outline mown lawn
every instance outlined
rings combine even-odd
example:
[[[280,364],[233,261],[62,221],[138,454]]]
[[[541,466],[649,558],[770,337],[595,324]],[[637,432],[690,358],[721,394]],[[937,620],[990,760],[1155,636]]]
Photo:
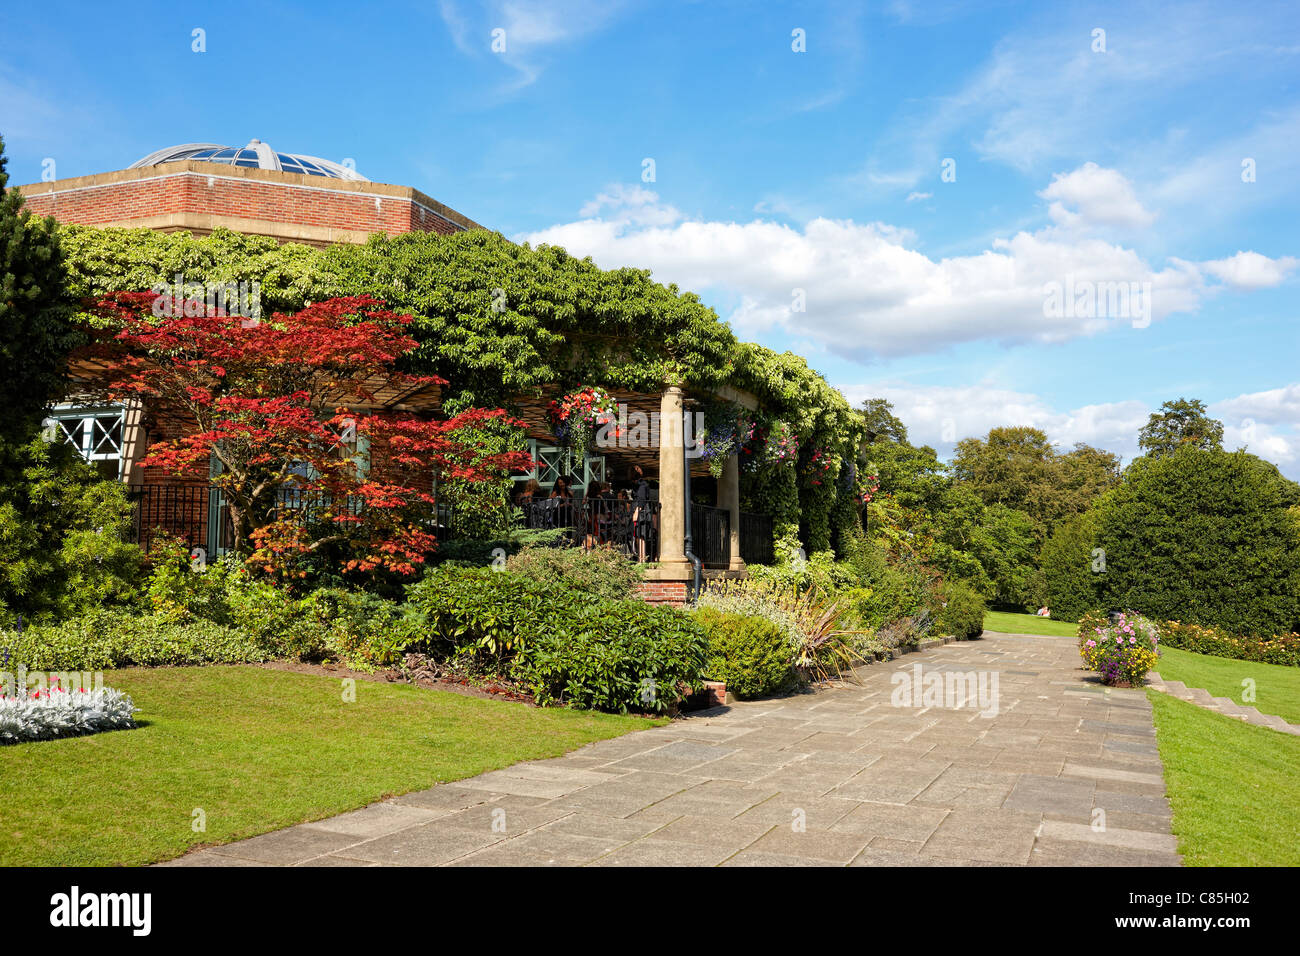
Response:
[[[985,630],[1006,633],[1016,633],[1049,636],[1077,636],[1078,624],[1039,617],[1031,614],[995,611],[986,611],[984,623]]]
[[[1154,708],[1158,747],[1173,813],[1173,829],[1186,865],[1206,866],[1300,866],[1300,802],[1294,797],[1300,790],[1300,738],[1264,728],[1254,727],[1151,689],[1147,691]]]
[[[355,702],[344,702],[341,680],[251,667],[126,669],[105,674],[105,684],[130,693],[139,709],[140,729],[0,747],[0,865],[82,865],[141,864],[178,856],[195,844],[227,842],[354,809],[376,799],[463,778],[523,760],[552,757],[594,741],[655,725],[651,720],[561,709],[541,709],[402,685],[356,681]],[[206,815],[206,833],[193,833],[191,821],[196,808]]]
[[[1205,655],[1176,648],[1161,647],[1157,670],[1163,679],[1180,681],[1190,688],[1200,688],[1209,691],[1212,696],[1227,697],[1239,704],[1256,707],[1261,713],[1276,715],[1292,723],[1300,724],[1300,668],[1266,663],[1250,662]],[[1254,680],[1255,700],[1243,700],[1243,680]]]

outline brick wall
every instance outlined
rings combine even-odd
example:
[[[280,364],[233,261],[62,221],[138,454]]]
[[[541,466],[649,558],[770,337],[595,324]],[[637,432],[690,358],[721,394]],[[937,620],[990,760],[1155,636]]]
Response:
[[[92,225],[143,225],[163,231],[186,229],[201,235],[218,226],[321,246],[333,241],[358,242],[371,233],[399,234],[414,231],[449,234],[477,225],[411,188],[341,181],[275,171],[228,169],[211,164],[184,163],[144,170],[132,170],[20,187],[28,207],[35,215],[52,216],[62,222]]]
[[[642,581],[637,584],[637,593],[640,598],[650,604],[669,604],[680,607],[686,603],[688,588],[688,581]]]

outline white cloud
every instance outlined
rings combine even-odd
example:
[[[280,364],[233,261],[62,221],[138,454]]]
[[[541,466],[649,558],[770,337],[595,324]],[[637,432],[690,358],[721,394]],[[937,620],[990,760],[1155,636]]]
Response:
[[[915,191],[908,194],[906,198],[906,202],[922,201],[931,198],[934,195],[930,192],[923,192]]]
[[[922,386],[897,382],[886,382],[877,384],[840,386],[840,390],[856,406],[867,398],[882,397],[894,404],[894,412],[908,428],[910,440],[916,444],[929,444],[945,456],[950,454],[956,441],[969,437],[982,437],[994,426],[1028,426],[1040,428],[1065,451],[1080,441],[1131,458],[1136,452],[1136,434],[1151,412],[1145,404],[1136,400],[1085,406],[1065,412],[1055,411],[1038,395],[1002,388],[982,386]]]
[[[607,267],[630,266],[652,269],[657,280],[697,291],[714,290],[738,305],[728,317],[740,334],[750,336],[776,329],[798,334],[859,360],[936,351],[967,341],[1058,342],[1123,325],[1137,325],[1197,309],[1203,299],[1226,287],[1253,288],[1281,282],[1291,267],[1288,259],[1227,259],[1207,265],[1171,258],[1162,268],[1147,262],[1135,250],[1087,234],[1086,220],[1135,215],[1126,184],[1095,169],[1078,178],[1060,177],[1046,189],[1079,206],[1079,221],[1072,230],[1054,226],[997,239],[980,253],[934,259],[917,250],[914,234],[887,224],[813,218],[801,228],[760,219],[744,223],[688,219],[652,191],[638,185],[609,187],[582,209],[579,219],[519,237],[530,242],[556,244]],[[1122,285],[1142,291],[1137,303],[1149,306],[1147,314],[1111,310],[1098,299],[1093,311],[1068,309],[1049,318],[1045,304],[1047,289],[1053,283],[1081,288]],[[792,311],[802,289],[806,311]]]
[[[1238,289],[1251,290],[1272,287],[1281,283],[1296,267],[1300,261],[1293,257],[1269,258],[1253,251],[1239,252],[1233,256],[1202,263],[1202,267],[1213,276]]]
[[[869,398],[882,397],[894,404],[894,412],[907,426],[912,443],[932,445],[943,458],[951,456],[955,442],[967,437],[983,437],[993,427],[1022,425],[1040,428],[1064,451],[1081,442],[1119,454],[1126,463],[1139,453],[1137,434],[1155,408],[1136,400],[1088,405],[1060,412],[1036,394],[980,385],[925,386],[893,381],[839,386],[840,390],[855,407]],[[1242,395],[1210,404],[1207,411],[1225,424],[1224,446],[1229,449],[1246,447],[1250,452],[1275,463],[1291,478],[1300,478],[1300,382],[1280,388]]]
[[[1054,176],[1052,183],[1037,195],[1051,201],[1049,216],[1059,225],[1073,228],[1102,226],[1139,227],[1149,225],[1155,217],[1142,206],[1135,194],[1131,183],[1117,170],[1104,168],[1091,161],[1071,172]]]
[[[440,0],[440,14],[459,50],[470,56],[486,53],[497,56],[518,74],[508,90],[518,90],[536,81],[543,72],[548,48],[576,40],[601,30],[621,14],[625,5],[621,0],[493,0],[471,15],[465,13],[455,0]],[[493,30],[504,30],[504,52],[492,52]]]

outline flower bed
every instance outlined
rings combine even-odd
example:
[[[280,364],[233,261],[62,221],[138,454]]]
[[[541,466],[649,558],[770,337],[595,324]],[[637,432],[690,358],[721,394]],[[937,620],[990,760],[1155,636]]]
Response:
[[[1140,686],[1157,661],[1156,647],[1158,642],[1157,629],[1153,623],[1139,616],[1121,615],[1114,625],[1094,626],[1090,632],[1080,627],[1080,653],[1087,667],[1099,674],[1103,684],[1114,686]]]
[[[1263,637],[1249,637],[1235,636],[1215,628],[1175,621],[1161,622],[1160,629],[1165,645],[1193,652],[1219,657],[1289,666],[1300,666],[1300,634],[1293,633]]]
[[[111,687],[94,690],[62,690],[36,691],[24,696],[0,696],[0,745],[82,735],[117,729],[127,729],[136,727],[133,715],[137,709],[128,695]]]

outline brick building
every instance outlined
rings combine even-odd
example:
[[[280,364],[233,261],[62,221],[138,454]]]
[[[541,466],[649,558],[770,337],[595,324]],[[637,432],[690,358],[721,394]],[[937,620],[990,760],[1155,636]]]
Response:
[[[279,152],[254,138],[246,147],[225,147],[214,144],[187,144],[156,151],[123,170],[18,186],[31,212],[65,222],[99,226],[144,227],[166,232],[185,230],[202,236],[218,228],[321,247],[338,242],[361,243],[372,233],[398,234],[417,230],[448,234],[482,226],[412,187],[372,183],[347,166],[311,156]]]
[[[218,228],[314,246],[364,242],[369,235],[427,231],[446,235],[483,226],[412,187],[373,183],[349,165],[306,155],[279,152],[256,139],[241,148],[198,142],[158,150],[123,170],[19,186],[31,212],[64,222],[104,227],[139,227],[204,235]],[[668,429],[671,440],[653,443],[637,453],[613,452],[573,463],[550,435],[541,408],[523,399],[522,416],[529,421],[529,446],[538,465],[529,476],[547,489],[558,474],[575,475],[583,484],[637,463],[660,485],[654,530],[656,562],[641,589],[651,602],[682,603],[693,573],[684,550],[686,521],[692,522],[714,573],[743,573],[742,526],[753,524],[745,538],[771,544],[770,519],[739,513],[738,464],[733,458],[716,484],[702,462],[686,463],[681,426]],[[73,445],[107,476],[115,476],[138,491],[140,536],[158,528],[183,535],[212,554],[222,551],[224,505],[205,472],[178,478],[139,468],[138,462],[149,443],[173,437],[188,426],[161,408],[69,404],[52,409],[46,427]],[[681,422],[687,396],[676,386],[654,395],[618,395],[629,407],[658,412],[664,422]],[[378,410],[437,414],[440,397],[435,389],[419,396],[381,395]],[[687,468],[698,478],[716,486],[718,508],[684,505]],[[754,396],[728,388],[726,398],[756,408]]]

